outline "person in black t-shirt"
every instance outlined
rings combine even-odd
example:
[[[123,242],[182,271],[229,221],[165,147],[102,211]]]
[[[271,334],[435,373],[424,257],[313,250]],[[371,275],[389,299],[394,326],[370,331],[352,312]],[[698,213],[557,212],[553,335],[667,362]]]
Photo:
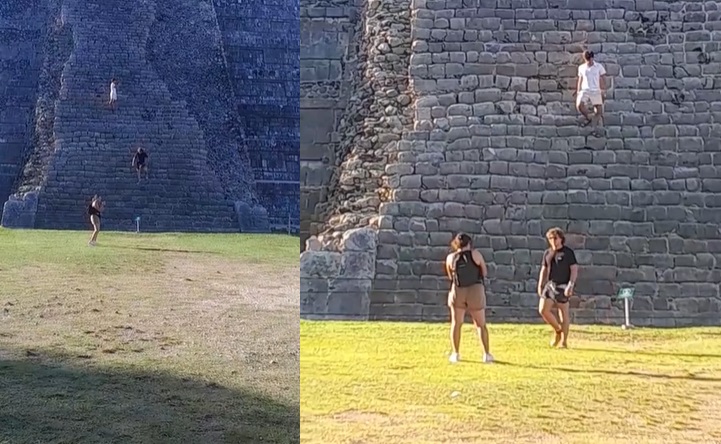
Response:
[[[138,183],[142,182],[141,181],[141,174],[144,170],[145,172],[146,179],[148,179],[148,168],[146,162],[149,156],[144,150],[143,148],[139,147],[133,157],[132,162],[132,166],[137,170],[138,178]]]
[[[560,346],[566,349],[570,323],[569,310],[569,299],[573,293],[578,274],[578,266],[574,251],[565,245],[565,237],[563,231],[559,228],[551,228],[546,234],[550,247],[544,254],[539,278],[537,291],[540,298],[539,305],[539,313],[546,322],[554,328],[555,336],[551,344],[553,347]],[[559,310],[560,324],[552,312],[554,306]]]
[[[456,363],[460,360],[459,353],[462,326],[466,310],[470,314],[477,329],[480,341],[484,350],[483,362],[492,364],[493,358],[489,351],[489,336],[485,318],[486,298],[484,283],[484,279],[487,275],[487,266],[480,251],[473,248],[470,236],[464,233],[458,233],[451,242],[452,253],[447,256],[444,266],[446,274],[452,284],[448,296],[448,304],[451,316],[451,337],[452,353],[449,359],[451,363]]]

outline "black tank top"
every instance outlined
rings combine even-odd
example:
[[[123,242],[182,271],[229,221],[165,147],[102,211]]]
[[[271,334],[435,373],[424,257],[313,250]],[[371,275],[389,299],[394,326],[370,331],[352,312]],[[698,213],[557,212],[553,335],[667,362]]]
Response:
[[[91,204],[88,208],[88,214],[91,215],[95,215],[100,216],[100,211],[98,210]]]
[[[459,253],[458,252],[454,261],[453,274],[453,281],[456,286],[460,288],[472,286],[483,282],[483,275],[479,266],[474,262],[472,250],[468,250]]]

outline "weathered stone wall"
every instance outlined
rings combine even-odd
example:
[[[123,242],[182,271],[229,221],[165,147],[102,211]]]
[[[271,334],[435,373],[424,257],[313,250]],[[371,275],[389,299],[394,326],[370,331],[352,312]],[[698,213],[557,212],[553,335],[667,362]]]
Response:
[[[311,196],[313,192],[319,200],[308,198],[304,203],[304,209],[314,204],[315,221],[309,223],[310,234],[323,233],[337,243],[346,229],[366,225],[377,216],[380,203],[388,198],[391,184],[384,181],[384,171],[387,165],[395,159],[398,143],[404,131],[412,128],[413,119],[407,69],[410,55],[410,10],[408,1],[387,1],[373,0],[349,13],[349,19],[357,15],[351,44],[342,62],[313,59],[315,49],[310,51],[311,58],[303,58],[307,71],[317,76],[327,64],[333,72],[341,72],[333,67],[345,65],[345,76],[340,84],[347,91],[335,105],[344,105],[344,109],[309,110],[303,114],[309,130],[305,140],[309,153],[323,148],[326,155],[304,165],[307,180],[305,190]],[[326,19],[316,22],[323,30],[329,20],[328,15],[338,15],[337,9],[325,8]],[[324,84],[305,83],[307,90],[314,91]],[[330,116],[337,118],[331,124]],[[330,106],[334,103],[326,101],[325,105]]]
[[[226,194],[232,200],[253,204],[255,199],[255,183],[246,148],[241,146],[240,127],[236,114],[232,83],[225,61],[220,33],[214,8],[210,3],[180,0],[157,1],[148,41],[148,59],[166,84],[174,100],[186,102],[189,110],[195,118],[203,131],[205,142],[208,148],[208,161],[211,168],[220,179]],[[152,118],[153,109],[148,107],[148,118]]]
[[[441,265],[454,231],[469,231],[489,264],[488,313],[495,320],[537,320],[535,287],[547,228],[563,227],[582,265],[574,314],[576,322],[619,322],[623,308],[612,298],[622,284],[635,286],[634,323],[669,326],[721,322],[721,232],[717,226],[721,218],[721,47],[721,2],[663,2],[647,0],[415,0],[413,11],[413,53],[409,66],[415,100],[415,130],[406,132],[396,159],[385,171],[392,186],[391,201],[380,205],[376,272],[369,311],[371,318],[446,319],[445,281]],[[593,50],[610,76],[604,128],[581,128],[574,104],[575,75],[583,49]]]
[[[0,202],[4,203],[12,192],[12,188],[20,172],[20,166],[23,162],[23,156],[32,140],[35,102],[37,95],[38,76],[43,62],[43,47],[46,32],[47,2],[40,0],[16,0],[0,3]]]
[[[251,166],[254,172],[257,193],[261,204],[268,210],[272,224],[279,229],[287,228],[289,215],[293,226],[297,230],[299,226],[299,142],[300,138],[299,73],[299,3],[282,0],[257,0],[240,2],[236,0],[213,0],[219,26],[222,31],[224,56],[232,79],[241,136],[247,150]]]
[[[341,136],[338,131],[355,86],[354,81],[359,74],[353,70],[360,64],[357,47],[360,39],[358,2],[354,0],[302,0],[300,14],[300,56],[301,60],[300,83],[301,127],[301,156],[300,160],[301,182],[300,208],[301,214],[301,246],[310,234],[316,234],[322,229],[323,217],[319,205],[327,201],[329,183],[338,159],[336,153]]]

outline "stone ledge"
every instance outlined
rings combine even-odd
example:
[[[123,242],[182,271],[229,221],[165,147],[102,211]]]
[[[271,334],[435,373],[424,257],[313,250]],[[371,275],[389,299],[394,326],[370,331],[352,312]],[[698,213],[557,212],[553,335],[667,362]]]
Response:
[[[4,203],[2,214],[2,220],[0,225],[6,228],[13,228],[30,229],[35,228],[35,221],[38,208],[38,192],[30,192],[20,196],[15,195],[10,197],[8,201]]]
[[[375,270],[377,235],[374,230],[366,228],[351,230],[344,233],[338,244],[330,242],[323,245],[322,241],[315,238],[308,239],[305,251],[300,254],[301,304],[301,317],[331,319],[368,319]]]

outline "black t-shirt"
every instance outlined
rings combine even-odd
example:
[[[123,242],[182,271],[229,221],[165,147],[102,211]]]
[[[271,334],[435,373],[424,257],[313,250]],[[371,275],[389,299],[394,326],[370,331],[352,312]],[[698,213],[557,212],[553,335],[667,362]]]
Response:
[[[551,249],[546,250],[543,259],[543,263],[549,270],[549,275],[548,280],[558,285],[566,284],[570,281],[571,275],[571,266],[577,264],[575,254],[571,248],[564,246],[555,252]]]
[[[146,159],[149,156],[144,152],[140,152],[142,153],[136,153],[135,156],[137,165],[138,164],[144,164]]]

